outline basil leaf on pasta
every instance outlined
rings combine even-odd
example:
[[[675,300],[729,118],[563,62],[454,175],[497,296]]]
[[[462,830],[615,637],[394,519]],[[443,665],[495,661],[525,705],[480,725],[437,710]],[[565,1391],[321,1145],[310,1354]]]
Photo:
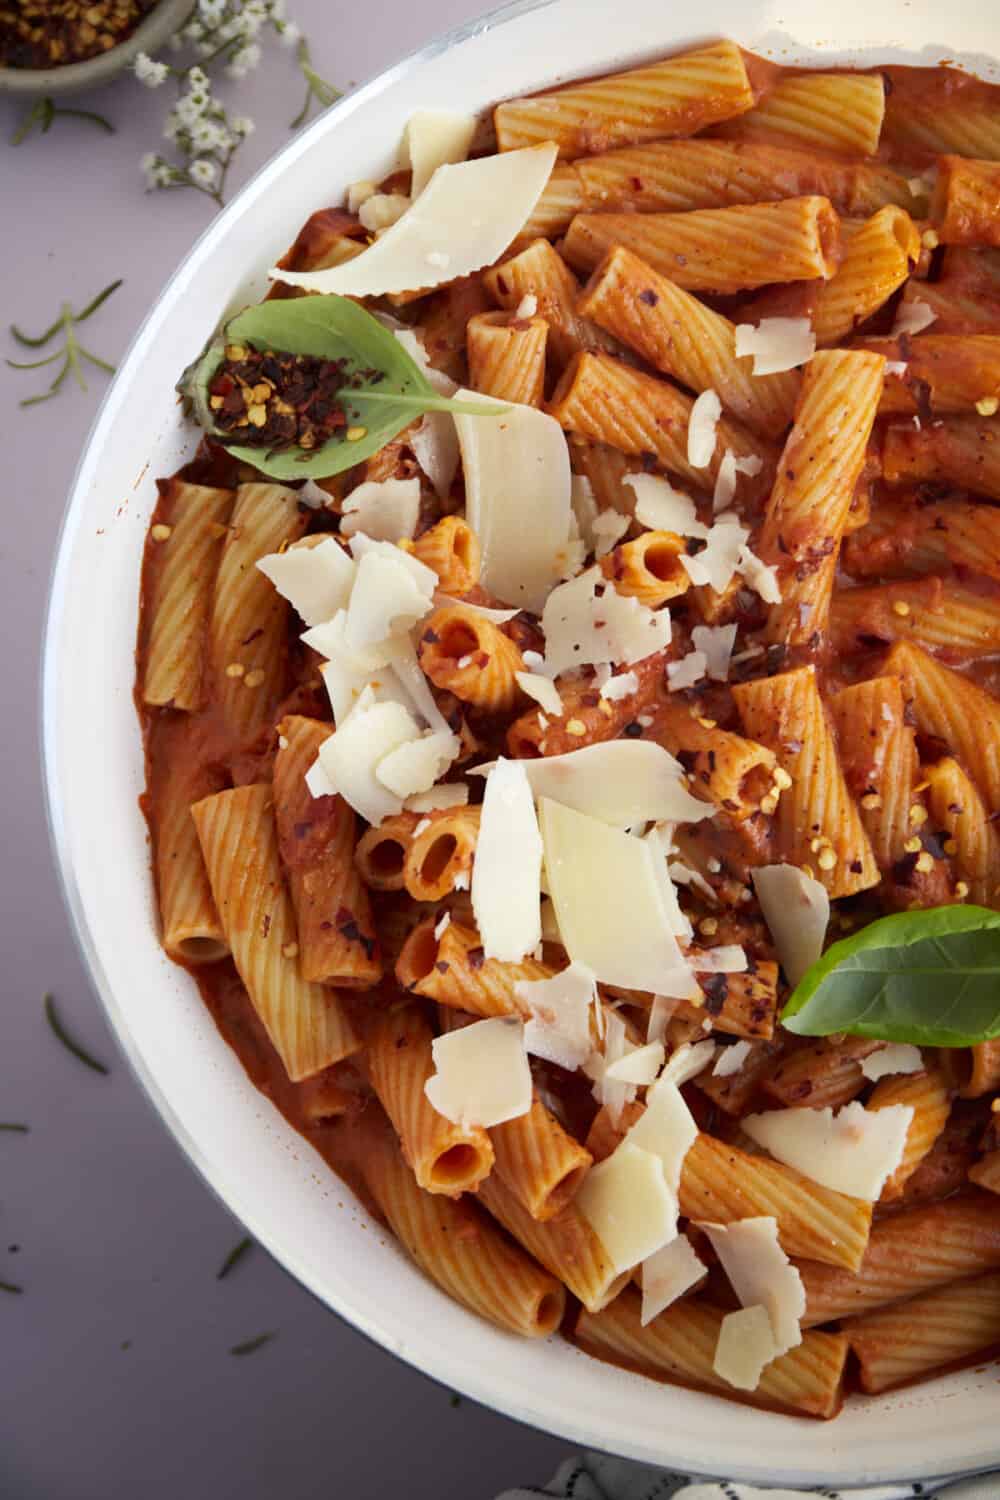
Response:
[[[782,1025],[799,1035],[821,1036],[839,1032],[866,1037],[940,1047],[970,1046],[1000,1035],[1000,912],[966,904],[886,916],[829,948],[796,987],[782,1014]]]
[[[198,359],[185,371],[177,388],[190,402],[192,414],[208,436],[225,445],[234,457],[278,481],[328,477],[373,456],[416,418],[432,410],[483,415],[485,409],[439,395],[400,341],[376,318],[346,297],[330,294],[268,301],[248,308],[229,320]],[[309,356],[341,365],[345,379],[337,397],[347,415],[347,426],[316,449],[236,443],[217,423],[210,399],[210,386],[232,346],[294,356]],[[497,403],[497,414],[507,408]]]

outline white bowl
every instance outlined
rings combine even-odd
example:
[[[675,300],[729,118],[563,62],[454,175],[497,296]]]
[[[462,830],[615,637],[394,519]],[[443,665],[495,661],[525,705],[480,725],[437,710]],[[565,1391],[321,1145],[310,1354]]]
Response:
[[[350,180],[379,177],[391,164],[403,125],[413,110],[431,103],[469,110],[563,77],[589,74],[725,34],[781,60],[934,62],[947,56],[994,75],[984,55],[1000,41],[990,7],[966,0],[836,0],[702,0],[697,9],[648,0],[609,7],[604,0],[526,0],[444,36],[342,101],[279,153],[207,230],[155,304],[106,396],[74,482],[52,583],[44,675],[45,758],[52,830],[69,908],[100,995],[138,1077],[196,1168],[258,1240],[321,1300],[391,1351],[457,1391],[572,1441],[656,1463],[765,1481],[852,1484],[899,1477],[920,1478],[1000,1463],[996,1369],[960,1373],[909,1392],[876,1399],[853,1398],[832,1425],[774,1416],[640,1379],[591,1360],[563,1341],[521,1342],[472,1316],[426,1281],[253,1087],[214,1028],[192,981],[164,957],[157,940],[146,829],[137,807],[144,769],[132,693],[139,565],[157,475],[171,474],[191,451],[194,436],[181,425],[173,383],[225,309],[264,293],[264,273],[312,210],[337,202]]]

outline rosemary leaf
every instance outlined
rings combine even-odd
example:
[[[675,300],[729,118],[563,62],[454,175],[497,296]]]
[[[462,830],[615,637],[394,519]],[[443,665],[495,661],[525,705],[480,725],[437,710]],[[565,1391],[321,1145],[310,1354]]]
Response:
[[[107,1066],[95,1058],[68,1034],[58,1014],[54,997],[51,993],[46,993],[43,998],[45,1016],[51,1030],[64,1047],[88,1067],[104,1076],[110,1072]]]
[[[276,1337],[276,1332],[270,1330],[250,1339],[232,1346],[228,1351],[231,1355],[240,1357],[252,1354]]]
[[[253,1241],[248,1235],[235,1245],[226,1257],[221,1267],[217,1273],[216,1279],[221,1280],[226,1277],[253,1247]]]
[[[123,278],[119,278],[99,292],[93,299],[80,313],[73,315],[73,321],[80,323],[89,318],[123,283]]]

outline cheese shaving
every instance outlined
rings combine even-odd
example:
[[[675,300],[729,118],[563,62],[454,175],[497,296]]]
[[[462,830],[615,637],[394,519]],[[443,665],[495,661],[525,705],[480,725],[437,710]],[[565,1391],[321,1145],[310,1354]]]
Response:
[[[289,601],[306,624],[312,626],[328,619],[338,610],[347,605],[355,579],[355,564],[335,539],[330,536],[311,548],[293,547],[282,553],[268,554],[258,560],[257,567],[271,582],[279,594]]]
[[[514,963],[532,951],[541,939],[540,910],[540,882],[542,847],[532,794],[523,762],[500,759],[490,772],[486,785],[472,877],[472,905],[486,957]]]
[[[540,704],[542,708],[555,717],[561,717],[564,711],[561,697],[553,681],[547,677],[533,672],[517,672],[515,675],[517,683],[526,694]]]
[[[634,695],[639,690],[639,680],[635,671],[610,676],[600,685],[600,697],[609,701],[620,701],[627,697]]]
[[[651,610],[634,598],[620,595],[603,576],[599,568],[595,567],[554,589],[547,598],[542,615],[542,627],[546,640],[546,671],[555,675],[572,668],[603,663],[631,665],[665,648],[671,640],[671,623],[668,609]]]
[[[664,1062],[665,1050],[662,1041],[649,1043],[632,1049],[606,1069],[605,1077],[612,1081],[644,1086],[652,1084]]]
[[[927,302],[917,299],[900,303],[890,337],[897,338],[903,335],[913,336],[922,332],[937,320],[937,315]]]
[[[718,423],[722,413],[722,402],[715,390],[706,390],[697,397],[690,411],[687,441],[687,458],[691,467],[704,468],[710,464],[716,448]]]
[[[800,1323],[806,1312],[806,1295],[799,1271],[789,1260],[778,1241],[778,1222],[773,1216],[761,1216],[737,1221],[727,1225],[708,1223],[698,1224],[707,1235],[743,1307],[763,1306],[767,1311],[775,1344],[775,1355],[781,1355],[802,1342]]]
[[[777,577],[776,567],[764,564],[748,547],[742,546],[737,561],[737,568],[750,588],[756,592],[766,603],[777,604],[781,602],[782,596]]]
[[[709,527],[698,520],[695,502],[687,495],[676,489],[665,478],[643,473],[623,476],[622,484],[632,488],[636,498],[634,516],[641,524],[653,530],[665,530],[684,537],[707,538]]]
[[[755,868],[751,873],[755,891],[766,923],[773,939],[779,960],[790,985],[794,988],[822,953],[830,912],[829,895],[821,884],[796,866],[779,864]]]
[[[476,118],[472,115],[448,111],[418,110],[410,118],[405,128],[401,152],[402,163],[411,169],[410,195],[415,201],[429,184],[436,170],[441,166],[465,161],[476,129]]]
[[[865,1078],[874,1082],[886,1076],[911,1074],[921,1071],[924,1066],[922,1054],[919,1047],[911,1044],[897,1044],[886,1044],[860,1062],[860,1066]]]
[[[558,152],[555,144],[546,143],[473,161],[439,167],[426,188],[402,217],[361,254],[339,266],[308,272],[294,272],[274,267],[269,278],[311,291],[363,297],[430,288],[467,275],[495,262],[522,228],[542,194]],[[437,264],[447,246],[447,266]]]
[[[692,1289],[707,1272],[707,1268],[697,1255],[686,1235],[680,1234],[641,1263],[642,1294],[640,1324],[645,1327],[657,1316]]]
[[[373,692],[366,688],[349,714],[319,749],[319,759],[333,786],[358,813],[374,826],[402,809],[402,798],[393,793],[377,779],[376,770],[381,761],[400,746],[421,737],[419,725],[410,713],[397,702],[376,702]]]
[[[344,633],[345,642],[350,649],[360,650],[380,644],[394,635],[403,635],[432,609],[431,600],[402,565],[393,558],[368,553],[361,558],[347,611]]]
[[[367,197],[358,210],[358,216],[363,227],[371,233],[380,234],[397,222],[411,206],[411,200],[407,195],[376,193]]]
[[[420,507],[420,486],[418,478],[365,482],[356,487],[344,502],[340,531],[347,538],[360,531],[375,539],[396,542],[402,538],[411,539],[415,532]]]
[[[591,527],[595,556],[599,559],[609,554],[629,529],[630,518],[613,510],[605,510],[598,515]]]
[[[809,318],[774,317],[762,319],[759,325],[739,324],[735,331],[735,353],[738,358],[753,357],[753,375],[759,377],[788,371],[807,363],[814,355],[816,348],[816,337]]]
[[[415,794],[428,791],[461,752],[461,741],[450,731],[429,733],[418,739],[399,746],[378,762],[375,773],[378,781],[391,792],[403,799]]]
[[[657,1157],[626,1140],[605,1160],[591,1167],[574,1199],[575,1205],[591,1225],[605,1250],[616,1273],[629,1271],[675,1237],[677,1230],[677,1202],[667,1188]]]
[[[476,1022],[438,1037],[432,1043],[432,1056],[436,1071],[425,1083],[424,1091],[433,1108],[446,1118],[466,1128],[477,1126],[489,1128],[529,1113],[532,1099],[532,1080],[524,1044],[524,1029],[521,1022],[507,1018],[493,1018]]]
[[[735,497],[737,485],[737,469],[735,456],[730,449],[726,449],[718,469],[713,495],[713,510],[716,514],[729,508]]]
[[[689,958],[695,973],[737,973],[746,972],[748,967],[747,957],[744,949],[738,945],[720,945],[713,948],[700,950]]]
[[[756,1391],[765,1368],[778,1354],[767,1309],[761,1305],[726,1314],[721,1323],[713,1364],[714,1372],[734,1388],[749,1391]]]
[[[825,1187],[868,1201],[877,1201],[888,1179],[900,1164],[914,1111],[911,1106],[893,1105],[877,1110],[868,1110],[855,1100],[839,1110],[800,1108],[749,1115],[742,1122],[743,1130],[777,1159]]]
[[[696,625],[692,631],[692,641],[695,649],[704,654],[706,675],[712,680],[724,682],[728,680],[732,652],[737,633],[737,624],[718,626]]]
[[[571,963],[566,969],[546,980],[516,982],[515,997],[529,1008],[532,1017],[525,1027],[525,1045],[530,1054],[544,1058],[570,1071],[580,1068],[587,1060],[592,1050],[590,1022],[591,1009],[598,1003],[594,974],[583,965]],[[551,910],[551,902],[545,906]]]
[[[683,658],[668,663],[666,668],[669,692],[678,691],[692,686],[704,677],[707,665],[707,659],[705,653],[699,650],[688,652]]]
[[[710,1040],[694,1043],[684,1043],[676,1049],[667,1062],[662,1075],[662,1081],[673,1083],[679,1088],[696,1078],[713,1060],[716,1050],[716,1044]]]
[[[751,1042],[747,1040],[740,1040],[729,1046],[720,1048],[719,1054],[713,1067],[712,1073],[714,1077],[727,1078],[740,1072],[750,1054],[752,1046]]]
[[[464,783],[447,783],[437,785],[424,792],[418,793],[407,798],[405,804],[406,810],[416,813],[427,813],[467,805],[469,801],[469,789]]]
[[[680,559],[692,583],[698,586],[708,585],[718,593],[724,592],[737,569],[742,551],[750,533],[735,520],[720,518],[710,530],[705,548],[694,556],[683,554]]]
[[[662,1075],[647,1092],[645,1111],[625,1135],[626,1142],[652,1152],[658,1159],[665,1183],[674,1199],[678,1192],[684,1161],[698,1134],[698,1128],[677,1084]]]

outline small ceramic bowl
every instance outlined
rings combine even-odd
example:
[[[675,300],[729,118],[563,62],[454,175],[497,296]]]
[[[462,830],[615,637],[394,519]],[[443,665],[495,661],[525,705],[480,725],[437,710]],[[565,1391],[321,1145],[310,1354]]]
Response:
[[[123,42],[87,60],[51,68],[39,69],[0,67],[0,92],[28,97],[66,94],[100,86],[128,68],[139,52],[156,52],[185,21],[193,8],[193,0],[160,0],[153,10]]]

